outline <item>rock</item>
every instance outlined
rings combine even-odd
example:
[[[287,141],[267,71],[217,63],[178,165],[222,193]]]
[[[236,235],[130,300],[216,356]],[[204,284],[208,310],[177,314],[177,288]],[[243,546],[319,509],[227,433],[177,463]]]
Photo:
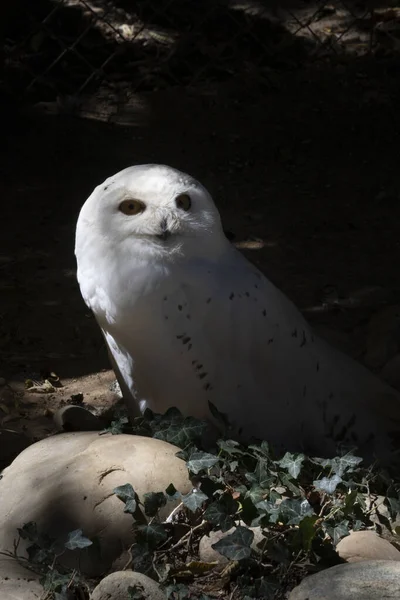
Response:
[[[288,600],[384,600],[399,600],[400,563],[395,561],[371,560],[348,564],[337,565],[306,578],[302,581],[300,585],[293,589]]]
[[[160,440],[130,435],[118,435],[79,432],[60,434],[43,440],[24,450],[4,472],[0,484],[0,550],[13,551],[14,541],[18,538],[17,529],[32,521],[37,522],[38,532],[64,541],[69,532],[82,528],[83,535],[98,542],[82,550],[66,550],[59,559],[62,564],[71,568],[78,568],[82,573],[95,576],[109,571],[112,563],[134,540],[132,516],[124,512],[124,505],[113,493],[113,489],[129,482],[141,499],[146,492],[165,490],[170,483],[183,493],[188,493],[192,488],[184,461],[175,456],[178,448]],[[159,513],[163,520],[179,501],[174,501],[167,504]],[[23,555],[26,547],[31,542],[20,540],[19,550]]]
[[[6,467],[26,448],[33,442],[23,433],[9,429],[4,429],[0,428],[0,471]]]
[[[222,565],[227,563],[228,559],[216,550],[212,548],[212,545],[229,535],[231,535],[235,530],[235,526],[226,532],[219,531],[210,531],[208,535],[204,535],[201,539],[199,545],[199,556],[201,561],[206,562],[217,562]],[[254,534],[254,538],[251,546],[255,551],[259,551],[258,544],[266,539],[260,527],[248,527]]]
[[[389,542],[378,535],[373,531],[356,531],[345,537],[337,544],[336,549],[340,557],[348,562],[355,562],[369,560],[400,560],[400,552]]]
[[[85,408],[74,405],[67,405],[56,411],[53,418],[54,422],[58,429],[66,431],[99,431],[105,428],[100,419]]]
[[[141,600],[165,600],[165,595],[160,586],[150,578],[141,573],[130,571],[120,571],[110,574],[102,580],[93,591],[89,600],[108,600],[112,598],[114,600],[126,600],[128,597],[128,587],[138,588]]]
[[[20,565],[14,558],[1,556],[0,559],[0,596],[1,600],[42,600],[44,589],[39,583],[40,576]]]

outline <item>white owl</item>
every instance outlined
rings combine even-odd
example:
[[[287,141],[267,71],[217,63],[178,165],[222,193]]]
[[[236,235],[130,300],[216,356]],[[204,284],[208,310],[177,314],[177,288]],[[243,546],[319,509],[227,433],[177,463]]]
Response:
[[[209,401],[227,417],[236,435],[245,438],[255,437],[268,440],[279,447],[326,454],[336,452],[338,441],[357,446],[367,456],[393,457],[397,446],[396,434],[400,429],[400,395],[364,368],[317,337],[296,307],[259,271],[236,250],[225,237],[217,208],[207,190],[193,178],[170,167],[152,164],[128,168],[111,177],[95,189],[82,208],[76,230],[76,253],[80,288],[87,306],[92,310],[105,337],[124,396],[133,415],[147,407],[160,414],[173,405],[185,414],[211,419]]]

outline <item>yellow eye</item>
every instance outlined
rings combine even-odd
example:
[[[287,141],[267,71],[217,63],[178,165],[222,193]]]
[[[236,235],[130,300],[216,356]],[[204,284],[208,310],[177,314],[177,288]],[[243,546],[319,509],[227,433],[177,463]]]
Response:
[[[187,194],[181,194],[176,197],[175,201],[178,208],[184,210],[184,211],[188,211],[191,207],[191,199],[189,195]]]
[[[128,216],[132,215],[136,215],[144,211],[146,207],[144,203],[138,200],[131,199],[122,201],[119,206],[118,208],[121,212]]]

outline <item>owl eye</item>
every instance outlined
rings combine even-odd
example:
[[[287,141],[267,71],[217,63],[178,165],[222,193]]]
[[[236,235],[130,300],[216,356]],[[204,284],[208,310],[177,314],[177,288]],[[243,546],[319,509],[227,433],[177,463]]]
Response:
[[[136,215],[144,211],[146,207],[144,203],[138,200],[131,199],[122,201],[119,206],[119,211],[129,216],[132,215]]]
[[[191,199],[189,195],[187,194],[181,194],[176,197],[175,202],[177,207],[182,210],[187,211],[191,208]]]

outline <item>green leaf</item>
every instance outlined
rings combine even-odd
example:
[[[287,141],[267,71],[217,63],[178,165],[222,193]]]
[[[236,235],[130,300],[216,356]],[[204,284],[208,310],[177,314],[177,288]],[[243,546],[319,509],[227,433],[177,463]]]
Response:
[[[256,467],[253,473],[246,473],[245,475],[247,480],[252,484],[256,484],[260,487],[266,489],[271,487],[275,483],[276,479],[276,475],[270,472],[269,463],[263,459],[258,459]]]
[[[268,500],[263,500],[256,504],[256,509],[257,508],[259,512],[268,515],[268,521],[271,523],[276,523],[279,521],[280,513],[280,505],[275,503]]]
[[[320,480],[315,480],[313,483],[314,487],[318,490],[325,492],[329,494],[333,494],[336,489],[338,484],[342,482],[342,478],[336,474],[329,478],[325,477]]]
[[[283,486],[284,486],[293,494],[297,496],[301,496],[301,491],[299,487],[293,483],[292,477],[288,474],[284,472],[280,472],[280,480]]]
[[[216,550],[221,554],[232,560],[236,560],[239,561],[246,558],[249,558],[251,554],[251,544],[254,538],[254,533],[246,527],[238,526],[232,534],[228,535],[212,545],[212,548]]]
[[[133,488],[131,484],[128,483],[121,486],[116,487],[113,492],[125,505],[124,512],[134,514],[137,508],[137,495]]]
[[[57,592],[61,592],[71,581],[71,575],[60,573],[54,568],[48,570],[44,576],[40,578],[40,583],[46,591]]]
[[[316,535],[317,531],[315,524],[318,519],[318,515],[311,515],[303,518],[300,523],[298,528],[295,533],[293,540],[294,545],[298,548],[303,550],[307,553],[311,550],[312,542]]]
[[[196,474],[203,470],[207,470],[219,462],[219,458],[217,456],[204,452],[198,451],[191,454],[190,460],[186,464],[187,468],[192,472]]]
[[[327,534],[331,537],[334,544],[335,545],[345,536],[349,535],[349,520],[345,520],[340,523],[334,526],[329,525],[329,524],[324,522],[323,527]]]
[[[51,564],[54,558],[54,553],[49,549],[41,548],[38,544],[33,544],[26,549],[30,562],[40,564]]]
[[[315,514],[313,509],[309,503],[306,499],[302,500],[294,499],[284,499],[279,506],[280,519],[288,525],[296,525],[300,523],[306,516],[311,516]]]
[[[214,525],[219,526],[222,531],[225,532],[234,527],[234,521],[231,515],[236,513],[239,506],[237,502],[233,500],[232,496],[230,496],[231,502],[222,500],[222,499],[214,502],[207,508],[202,517]]]
[[[361,457],[354,456],[352,452],[348,452],[348,453],[340,457],[336,457],[332,459],[327,459],[313,458],[312,461],[316,463],[321,465],[322,467],[331,469],[333,472],[341,477],[347,472],[353,472],[363,460]]]
[[[291,476],[295,479],[297,479],[301,471],[302,465],[305,459],[304,454],[293,454],[287,451],[282,459],[275,462],[280,466],[288,471]]]
[[[183,503],[190,511],[194,512],[201,508],[205,501],[208,500],[208,496],[201,491],[202,490],[194,489],[192,491],[185,495],[181,497]]]
[[[256,484],[253,484],[251,488],[245,492],[245,498],[249,498],[253,503],[255,505],[265,499],[266,494],[266,490],[261,488],[261,487]]]
[[[129,425],[129,421],[128,417],[125,417],[125,416],[118,419],[111,421],[111,423],[109,427],[104,428],[104,430],[102,430],[102,433],[110,432],[113,435],[117,435],[122,433],[126,430],[128,423]]]
[[[69,533],[65,544],[65,548],[69,549],[69,550],[82,549],[92,545],[94,543],[83,535],[82,529],[78,529]]]
[[[389,504],[390,513],[393,520],[396,519],[397,515],[400,514],[400,500],[397,498],[392,497],[388,497],[387,500]]]
[[[217,444],[221,451],[222,451],[231,456],[234,455],[245,455],[244,451],[240,448],[240,444],[237,442],[233,440],[219,440],[218,439]]]
[[[180,499],[181,495],[181,493],[175,489],[175,487],[171,482],[168,487],[165,490],[165,492],[169,498],[174,499]]]
[[[154,549],[156,548],[167,539],[168,536],[163,525],[158,523],[151,523],[147,525],[141,525],[137,527],[137,540],[138,544],[143,545],[150,549]]]
[[[154,438],[163,440],[183,448],[201,439],[208,427],[207,423],[191,417],[183,417],[179,411],[171,408],[165,414],[154,419],[150,424],[154,432]]]
[[[144,506],[145,514],[151,517],[155,516],[162,507],[166,505],[167,499],[163,492],[150,492],[144,494]]]

